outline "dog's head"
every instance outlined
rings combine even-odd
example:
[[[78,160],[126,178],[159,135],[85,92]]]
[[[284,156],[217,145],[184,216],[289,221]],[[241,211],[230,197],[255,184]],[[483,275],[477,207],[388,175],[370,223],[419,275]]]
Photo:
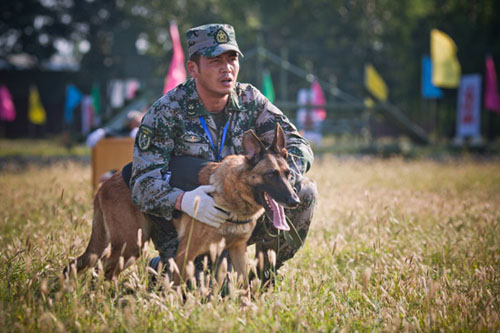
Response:
[[[245,157],[250,169],[247,180],[253,190],[255,201],[264,207],[268,217],[273,220],[273,224],[277,229],[288,230],[289,228],[286,222],[283,207],[295,207],[300,203],[299,198],[290,184],[290,170],[287,161],[288,153],[286,147],[286,139],[282,127],[277,123],[274,139],[270,147],[266,148],[263,143],[252,130],[247,131],[243,136],[242,142],[245,153]]]

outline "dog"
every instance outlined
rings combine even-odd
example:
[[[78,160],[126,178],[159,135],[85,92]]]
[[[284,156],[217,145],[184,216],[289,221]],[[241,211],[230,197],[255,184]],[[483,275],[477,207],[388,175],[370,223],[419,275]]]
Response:
[[[237,275],[247,286],[248,266],[246,251],[247,243],[259,219],[265,212],[273,221],[274,226],[278,229],[289,230],[284,215],[284,207],[294,207],[301,203],[289,180],[290,170],[287,161],[286,139],[282,127],[277,123],[274,138],[271,147],[267,148],[251,129],[242,136],[242,143],[245,155],[231,155],[226,157],[219,163],[209,162],[199,171],[198,180],[201,185],[214,185],[216,190],[211,194],[218,206],[226,208],[230,212],[228,220],[217,229],[197,221],[185,213],[172,220],[178,235],[179,243],[175,262],[180,271],[174,274],[174,284],[178,285],[185,280],[185,264],[202,254],[209,252],[211,244],[218,244],[223,240]],[[117,172],[100,186],[94,200],[94,216],[90,240],[85,252],[65,268],[65,275],[75,266],[77,272],[96,264],[98,258],[102,260],[105,279],[113,279],[140,256],[142,244],[150,239],[151,223],[131,200],[131,192],[123,180],[121,172]]]

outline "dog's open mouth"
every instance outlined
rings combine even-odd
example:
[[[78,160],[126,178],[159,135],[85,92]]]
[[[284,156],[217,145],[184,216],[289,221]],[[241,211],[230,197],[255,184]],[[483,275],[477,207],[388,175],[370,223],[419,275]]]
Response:
[[[291,230],[285,220],[285,215],[283,206],[279,204],[266,193],[264,191],[264,207],[267,214],[269,218],[272,218],[273,224],[276,229],[283,230]]]

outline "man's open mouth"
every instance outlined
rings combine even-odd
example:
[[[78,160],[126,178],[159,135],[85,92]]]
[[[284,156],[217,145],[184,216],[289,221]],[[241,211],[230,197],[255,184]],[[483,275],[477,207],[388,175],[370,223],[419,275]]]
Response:
[[[273,199],[266,193],[264,191],[263,196],[264,200],[263,201],[263,205],[267,214],[268,218],[272,219],[275,228],[281,230],[291,230],[285,220],[285,215],[283,206],[282,206]]]
[[[233,83],[232,82],[233,80],[231,78],[227,77],[225,78],[220,79],[220,82],[225,85],[229,85]]]

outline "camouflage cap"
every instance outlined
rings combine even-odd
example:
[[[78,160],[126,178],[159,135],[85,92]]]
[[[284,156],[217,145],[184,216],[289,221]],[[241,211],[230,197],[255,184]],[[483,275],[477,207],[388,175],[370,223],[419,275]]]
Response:
[[[243,55],[238,46],[236,40],[234,28],[230,25],[226,24],[209,24],[189,29],[186,33],[186,39],[188,46],[189,59],[194,53],[197,52],[206,57],[215,57],[227,51],[237,51],[243,58]]]

